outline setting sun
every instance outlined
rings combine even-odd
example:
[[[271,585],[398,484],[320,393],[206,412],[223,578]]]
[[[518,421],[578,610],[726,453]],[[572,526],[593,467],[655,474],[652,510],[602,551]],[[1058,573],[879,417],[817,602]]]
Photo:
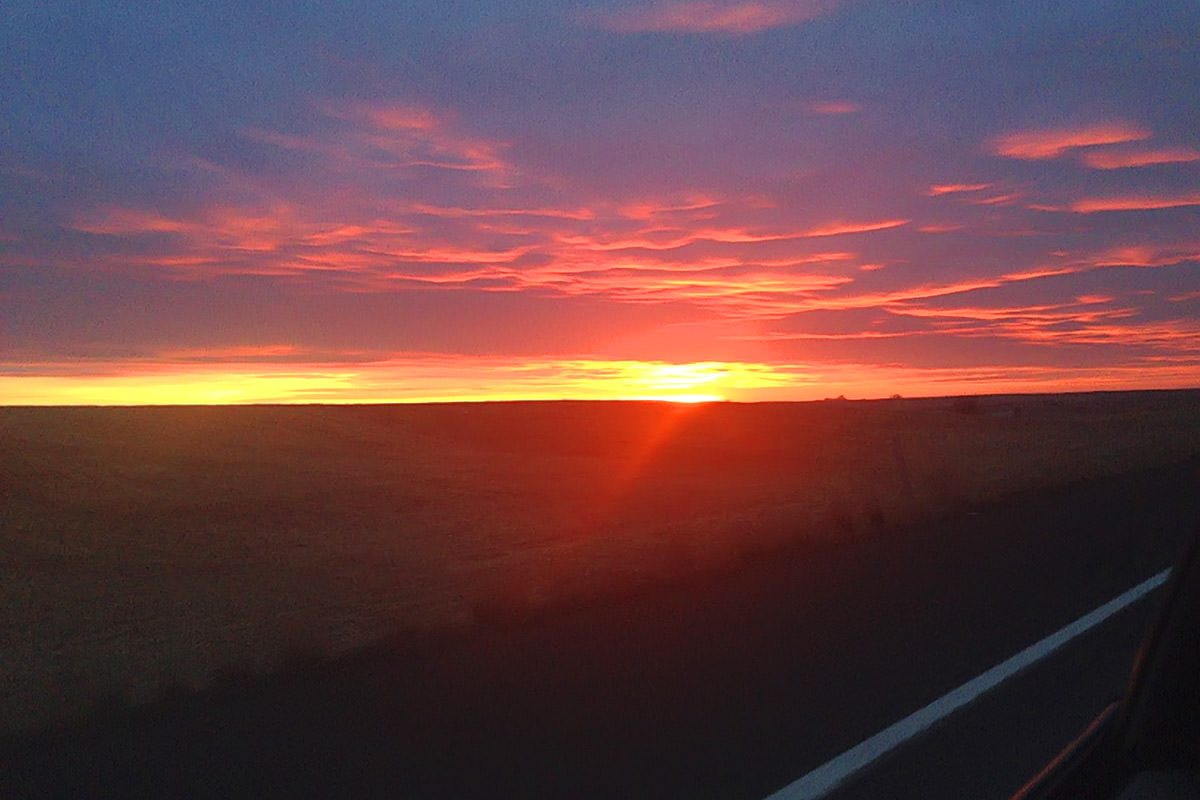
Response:
[[[641,398],[632,398],[636,399],[659,400],[661,401],[685,404],[694,404],[723,401],[725,398],[719,395],[703,394],[677,394],[675,395],[652,396]]]

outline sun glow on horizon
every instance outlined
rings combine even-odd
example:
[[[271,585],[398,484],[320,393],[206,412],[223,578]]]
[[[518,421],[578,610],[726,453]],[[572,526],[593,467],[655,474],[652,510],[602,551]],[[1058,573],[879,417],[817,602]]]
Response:
[[[1200,384],[1200,369],[1188,362],[1121,368],[1021,368],[999,375],[988,369],[930,368],[854,363],[704,361],[683,363],[578,357],[554,359],[416,355],[359,363],[257,361],[253,362],[74,362],[0,364],[0,405],[92,405],[117,406],[277,404],[343,404],[583,400],[642,400],[688,404],[728,401],[806,401],[841,396],[859,399],[974,394],[1035,393],[1156,388],[1193,388]]]
[[[630,369],[632,379],[645,384],[653,390],[651,394],[631,398],[669,401],[679,403],[697,403],[719,401],[726,399],[724,395],[713,392],[697,391],[703,388],[713,388],[737,373],[737,365],[718,362],[698,362],[687,364],[664,364],[658,363],[638,364]]]
[[[387,2],[262,16],[250,3],[223,4],[219,25],[205,4],[141,3],[135,24],[114,13],[6,14],[4,32],[22,45],[0,77],[0,405],[364,404],[579,400],[731,403],[1200,387],[1200,127],[1186,124],[1200,105],[1200,3],[1167,3],[1131,17],[1125,4],[1067,0],[966,14],[904,14],[903,47],[897,47],[895,4],[824,0],[591,0],[509,13],[465,13],[452,3],[412,0],[401,15]]]
[[[626,398],[632,400],[659,401],[664,402],[684,404],[698,404],[714,402],[723,402],[727,400],[724,396],[713,394],[677,394],[673,395],[660,395],[642,396]]]
[[[364,403],[544,400],[647,400],[681,403],[715,402],[758,388],[785,385],[793,379],[764,364],[724,362],[675,363],[577,358],[551,360],[426,356],[356,364],[251,363],[129,364],[57,363],[24,368],[6,375],[0,369],[0,405],[219,405],[277,403]],[[29,374],[39,368],[43,374]]]

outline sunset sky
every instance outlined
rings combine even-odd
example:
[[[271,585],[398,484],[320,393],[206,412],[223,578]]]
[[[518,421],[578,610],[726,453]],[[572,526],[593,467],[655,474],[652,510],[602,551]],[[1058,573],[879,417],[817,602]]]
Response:
[[[942,2],[915,0],[561,0],[357,2],[52,3],[5,0],[0,22],[0,404],[334,402],[573,397],[768,400],[1200,386],[1200,3],[1185,1]]]

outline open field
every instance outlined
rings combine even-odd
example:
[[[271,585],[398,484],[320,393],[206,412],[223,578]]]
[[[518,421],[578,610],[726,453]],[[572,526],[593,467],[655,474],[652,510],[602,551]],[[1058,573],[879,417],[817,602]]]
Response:
[[[335,653],[370,641],[398,628],[487,624],[561,602],[633,589],[671,576],[768,557],[773,547],[800,539],[835,540],[885,534],[896,524],[933,517],[1027,489],[1175,461],[1200,452],[1200,394],[1195,391],[1034,397],[785,404],[530,403],[428,406],[0,409],[0,629],[5,657],[0,664],[0,731],[35,727],[110,703],[151,700],[169,686],[202,686],[231,671],[265,671],[298,652]]]

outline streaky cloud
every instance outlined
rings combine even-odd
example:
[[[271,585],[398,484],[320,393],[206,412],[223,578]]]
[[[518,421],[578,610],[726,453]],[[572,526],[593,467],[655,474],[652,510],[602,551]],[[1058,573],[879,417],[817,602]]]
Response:
[[[1067,209],[1079,213],[1087,214],[1118,211],[1139,211],[1177,208],[1200,205],[1200,192],[1180,195],[1130,195],[1115,197],[1103,197],[1085,198],[1072,202]]]
[[[1188,163],[1200,161],[1200,152],[1189,148],[1168,148],[1166,149],[1148,149],[1124,151],[1100,150],[1087,152],[1082,155],[1082,162],[1092,168],[1106,170],[1141,167],[1159,165]]]
[[[848,100],[829,100],[827,101],[816,101],[809,104],[808,109],[814,113],[822,115],[843,115],[856,113],[862,110],[862,105]]]
[[[759,0],[724,2],[709,0],[679,0],[675,2],[659,3],[585,15],[584,19],[596,27],[619,33],[659,33],[747,35],[774,28],[793,26],[830,13],[839,4],[833,0]]]
[[[908,219],[893,219],[881,221],[861,223],[843,222],[835,222],[805,231],[802,236],[806,238],[817,238],[821,237],[872,232],[896,228],[907,225],[912,220]]]
[[[559,235],[558,242],[587,250],[610,251],[635,249],[656,250],[674,250],[699,242],[731,244],[750,244],[867,233],[901,227],[910,223],[909,218],[867,222],[829,222],[816,227],[796,230],[752,232],[741,228],[692,227],[686,230],[678,228],[662,228],[644,229],[632,237],[599,237],[583,234]]]
[[[1159,267],[1178,264],[1188,261],[1200,261],[1200,242],[1175,245],[1132,245],[1115,247],[1088,257],[1089,263],[1097,267],[1108,266]]]
[[[968,193],[979,192],[990,188],[995,185],[992,183],[958,183],[954,184],[937,184],[930,186],[927,192],[928,196],[939,196],[953,194]]]
[[[1069,128],[1024,130],[995,137],[989,144],[990,152],[996,155],[1023,160],[1039,160],[1057,158],[1074,149],[1124,143],[1148,139],[1154,134],[1143,126],[1125,121],[1115,121],[1100,124]]]

